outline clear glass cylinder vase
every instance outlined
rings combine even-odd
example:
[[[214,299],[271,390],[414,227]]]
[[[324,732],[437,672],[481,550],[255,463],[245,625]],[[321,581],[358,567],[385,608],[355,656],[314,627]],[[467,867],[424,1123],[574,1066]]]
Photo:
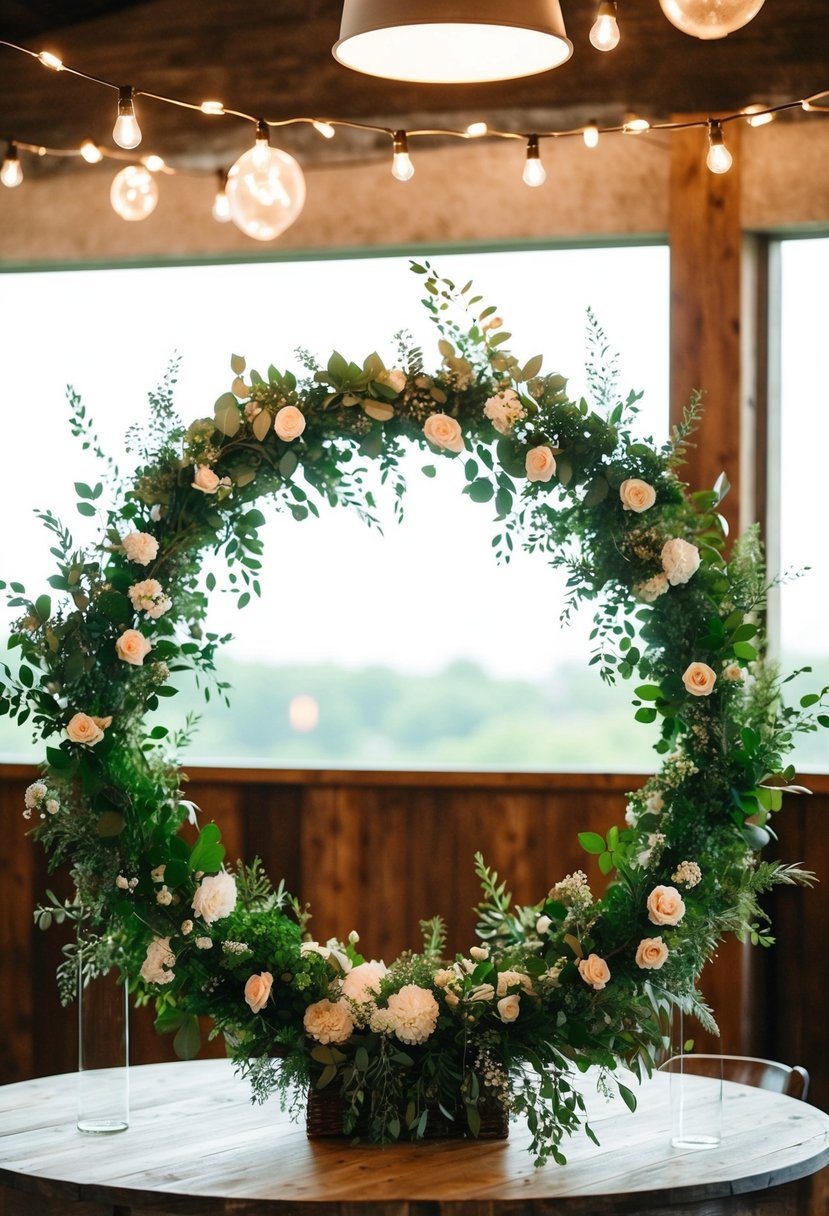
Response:
[[[668,1097],[670,1113],[671,1146],[680,1149],[703,1149],[718,1148],[722,1139],[723,1063],[721,1055],[698,1053],[686,1050],[684,1017],[679,1013],[672,1028],[672,1055],[659,1069],[668,1075]]]
[[[115,968],[102,975],[91,975],[81,964],[78,970],[78,1076],[77,1093],[78,1107],[77,1126],[79,1131],[93,1135],[109,1134],[125,1131],[129,1125],[129,998],[126,978]]]

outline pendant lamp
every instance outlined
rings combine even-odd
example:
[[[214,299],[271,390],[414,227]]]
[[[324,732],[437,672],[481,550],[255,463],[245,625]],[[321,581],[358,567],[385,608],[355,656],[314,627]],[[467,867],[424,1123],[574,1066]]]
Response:
[[[748,24],[762,8],[764,0],[658,0],[667,19],[682,32],[703,40],[712,40],[722,38]]]
[[[388,79],[440,84],[484,82],[519,78],[550,70],[569,59],[573,49],[565,31],[559,0],[473,0],[344,0],[340,37],[332,52],[340,63],[359,72]]]

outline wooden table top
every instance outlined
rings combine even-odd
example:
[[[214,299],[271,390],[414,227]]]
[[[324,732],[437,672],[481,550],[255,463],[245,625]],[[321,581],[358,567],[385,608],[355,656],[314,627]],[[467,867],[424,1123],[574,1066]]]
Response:
[[[131,1127],[125,1134],[89,1137],[76,1131],[75,1073],[0,1087],[0,1185],[52,1199],[60,1212],[71,1211],[71,1203],[117,1205],[119,1209],[243,1216],[296,1213],[308,1206],[315,1216],[417,1216],[421,1214],[565,1213],[572,1216],[627,1212],[666,1212],[679,1203],[683,1211],[728,1211],[729,1197],[764,1191],[813,1174],[829,1162],[829,1116],[811,1106],[777,1094],[726,1083],[723,1138],[719,1149],[679,1150],[670,1147],[666,1078],[659,1075],[639,1089],[639,1109],[632,1115],[619,1100],[599,1103],[590,1120],[602,1144],[598,1149],[581,1134],[565,1144],[568,1165],[533,1168],[523,1123],[512,1123],[507,1142],[444,1141],[386,1147],[306,1140],[304,1125],[293,1124],[273,1100],[262,1107],[251,1105],[248,1084],[238,1079],[226,1060],[141,1066],[131,1069]]]

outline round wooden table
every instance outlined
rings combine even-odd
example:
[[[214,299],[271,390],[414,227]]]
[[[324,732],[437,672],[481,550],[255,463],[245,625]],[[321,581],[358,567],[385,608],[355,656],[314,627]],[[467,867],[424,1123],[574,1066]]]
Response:
[[[680,1151],[670,1147],[666,1078],[659,1075],[639,1089],[639,1109],[632,1115],[620,1101],[599,1103],[590,1120],[602,1144],[598,1149],[581,1134],[565,1144],[568,1165],[533,1168],[523,1124],[512,1124],[507,1142],[441,1141],[416,1145],[352,1146],[342,1141],[307,1141],[303,1124],[292,1123],[275,1102],[253,1107],[247,1084],[236,1078],[229,1061],[210,1060],[138,1067],[131,1070],[131,1127],[123,1134],[89,1137],[75,1130],[75,1074],[44,1078],[0,1088],[0,1187],[0,1211],[7,1216],[53,1212],[81,1216],[137,1216],[142,1213],[200,1216],[278,1214],[322,1216],[599,1216],[649,1212],[682,1216],[760,1216],[811,1212],[812,1177],[829,1162],[829,1116],[811,1106],[777,1094],[732,1084],[725,1085],[724,1138],[718,1149]]]

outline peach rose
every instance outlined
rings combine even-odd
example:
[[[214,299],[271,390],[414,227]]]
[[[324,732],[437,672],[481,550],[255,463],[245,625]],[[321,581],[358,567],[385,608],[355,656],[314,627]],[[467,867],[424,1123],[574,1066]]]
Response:
[[[652,507],[656,500],[656,493],[654,488],[642,479],[633,478],[624,480],[619,487],[620,499],[625,510],[641,513]]]
[[[712,668],[703,662],[693,662],[688,666],[683,675],[682,679],[687,692],[695,696],[708,696],[713,690],[716,680],[716,674]]]
[[[730,682],[737,682],[742,680],[743,674],[741,667],[735,663],[731,663],[726,666],[722,673],[723,678]]]
[[[273,975],[267,971],[262,973],[251,975],[245,985],[244,998],[254,1014],[260,1012],[266,1005],[270,994],[273,982]]]
[[[157,555],[159,546],[156,538],[146,532],[134,531],[126,535],[122,541],[122,548],[128,560],[141,565],[148,565]]]
[[[654,888],[647,899],[648,917],[652,924],[676,926],[685,914],[685,904],[676,888],[661,885]]]
[[[142,666],[144,658],[152,649],[151,644],[147,638],[136,629],[127,629],[116,640],[115,647],[118,658],[131,665]]]
[[[498,1016],[502,1022],[507,1023],[513,1022],[518,1018],[520,1011],[520,994],[511,994],[500,999],[497,1003]]]
[[[549,482],[556,471],[556,462],[552,449],[547,445],[540,445],[529,450],[526,455],[525,462],[525,469],[529,481],[536,482]]]
[[[642,939],[637,948],[635,956],[635,962],[642,969],[660,969],[668,957],[668,949],[661,936],[659,937]]]
[[[95,718],[79,711],[70,720],[65,728],[67,736],[71,742],[93,746],[101,741],[104,736],[103,720]]]
[[[465,450],[465,444],[462,432],[457,420],[443,413],[435,413],[428,418],[423,428],[424,435],[428,442],[436,447],[457,453]]]
[[[307,1007],[303,1019],[306,1034],[323,1044],[332,1043],[336,1044],[345,1042],[353,1032],[354,1024],[345,1002],[332,1002],[326,998]]]
[[[288,442],[292,441],[302,435],[306,427],[306,419],[301,410],[294,406],[289,405],[278,409],[274,419],[274,431],[281,440]]]
[[[206,494],[215,494],[220,487],[228,487],[232,484],[229,477],[220,478],[209,465],[197,465],[191,487]]]
[[[586,959],[579,960],[578,967],[579,973],[584,981],[597,991],[603,989],[609,981],[611,976],[610,970],[605,960],[592,953]]]
[[[673,586],[687,583],[700,566],[700,554],[697,547],[681,538],[672,538],[665,542],[661,551],[661,559],[663,570],[667,576],[669,583]]]

